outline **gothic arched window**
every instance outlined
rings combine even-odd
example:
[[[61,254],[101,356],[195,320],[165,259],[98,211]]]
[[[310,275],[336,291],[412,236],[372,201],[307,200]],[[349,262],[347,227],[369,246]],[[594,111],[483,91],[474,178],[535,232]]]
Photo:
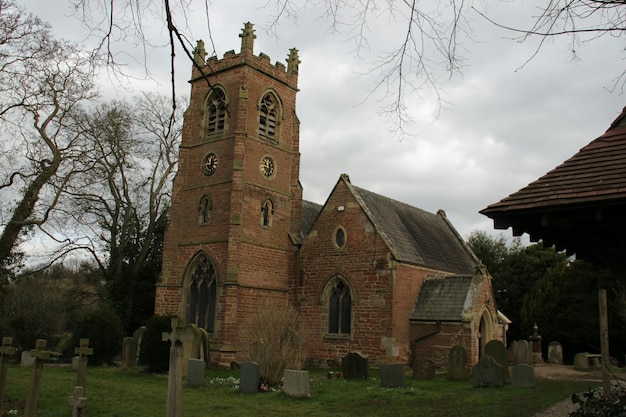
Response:
[[[262,97],[259,107],[259,137],[264,139],[277,140],[277,126],[279,114],[279,105],[277,97],[272,93],[267,93]]]
[[[226,97],[224,91],[218,87],[214,87],[208,96],[205,103],[205,114],[204,121],[205,133],[207,136],[223,132],[225,128],[226,112]]]
[[[351,332],[352,298],[350,289],[346,282],[343,278],[337,277],[332,280],[327,293],[328,299],[328,334],[336,334],[349,335]]]
[[[195,265],[192,270],[189,282],[188,322],[205,329],[210,333],[214,332],[215,328],[216,307],[217,299],[217,282],[215,270],[213,265],[206,255],[202,254],[197,259]]]
[[[199,208],[199,218],[200,224],[205,224],[209,223],[210,218],[211,206],[211,202],[209,197],[205,195],[201,198]]]
[[[272,200],[268,199],[266,200],[265,200],[261,207],[261,222],[262,226],[267,227],[271,227],[272,219],[273,212],[274,212]]]

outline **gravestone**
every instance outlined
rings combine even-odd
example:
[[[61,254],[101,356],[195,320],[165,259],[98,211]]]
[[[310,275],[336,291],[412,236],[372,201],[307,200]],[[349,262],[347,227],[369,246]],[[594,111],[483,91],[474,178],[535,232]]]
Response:
[[[549,344],[548,349],[548,363],[553,364],[563,364],[563,354],[562,345],[558,342],[554,341]]]
[[[491,340],[486,344],[484,349],[485,355],[493,358],[497,364],[498,364],[502,367],[503,379],[504,383],[508,383],[510,380],[509,375],[508,356],[507,351],[505,345],[501,342],[497,340]]]
[[[421,379],[430,380],[434,379],[436,375],[436,371],[435,366],[433,361],[429,359],[422,358],[415,361],[413,368],[413,379]]]
[[[136,359],[136,353],[134,349],[133,342],[133,337],[124,337],[122,345],[122,368],[128,369],[133,368],[136,364],[135,357]]]
[[[162,340],[171,342],[169,362],[168,384],[168,388],[166,404],[166,417],[182,417],[182,405],[183,351],[182,340],[180,336],[183,328],[179,326],[178,319],[174,317],[171,321],[172,333],[163,332],[162,336]]]
[[[351,352],[342,358],[342,370],[344,379],[369,379],[368,358],[363,356],[357,352]]]
[[[402,387],[406,386],[405,379],[404,364],[384,364],[380,366],[380,386],[384,388],[395,388]]]
[[[469,373],[467,367],[467,352],[465,348],[459,344],[455,344],[451,349],[448,356],[448,372],[447,370],[448,379],[453,380],[465,380],[469,378]]]
[[[472,385],[475,387],[499,387],[504,385],[502,366],[495,361],[491,356],[483,356],[479,361],[472,369]]]
[[[31,356],[31,355],[30,351],[26,350],[25,350],[21,352],[21,358],[20,365],[23,367],[31,367],[33,366],[35,362],[35,358]]]
[[[8,370],[9,358],[15,354],[17,350],[12,344],[13,338],[11,337],[2,337],[2,345],[0,348],[0,416],[4,415],[2,409],[3,407],[3,400]]]
[[[83,387],[83,392],[86,396],[86,380],[88,360],[88,356],[91,356],[93,353],[93,349],[89,347],[89,338],[81,338],[79,341],[79,347],[74,348],[74,353],[78,356],[79,360],[78,366],[76,386]]]
[[[532,348],[529,342],[525,340],[519,340],[513,343],[512,342],[513,358],[513,364],[516,365],[523,364],[532,365]]]
[[[535,385],[534,366],[527,364],[519,364],[512,367],[512,382],[513,386],[518,387],[534,387]]]
[[[205,363],[203,359],[198,359],[188,358],[188,373],[187,382],[189,386],[199,387],[205,385],[204,373],[205,369]]]
[[[310,397],[309,383],[309,372],[301,370],[293,370],[287,369],[284,374],[283,391],[286,395],[294,397]]]
[[[587,352],[581,352],[583,353],[579,353],[574,356],[574,369],[580,371],[587,371],[591,369],[588,358],[589,353]]]
[[[68,398],[68,403],[72,409],[72,417],[84,417],[84,411],[86,407],[87,403],[87,399],[85,395],[84,388],[80,386],[76,386],[73,391],[73,395]]]
[[[258,392],[259,382],[259,364],[255,362],[245,362],[240,365],[240,381],[239,388],[240,392],[245,393],[254,393]]]
[[[51,355],[51,352],[46,350],[47,342],[45,339],[37,339],[35,349],[30,351],[30,355],[34,358],[34,362],[32,374],[24,410],[24,417],[36,417],[37,413],[37,405],[40,381],[45,361],[49,359]]]

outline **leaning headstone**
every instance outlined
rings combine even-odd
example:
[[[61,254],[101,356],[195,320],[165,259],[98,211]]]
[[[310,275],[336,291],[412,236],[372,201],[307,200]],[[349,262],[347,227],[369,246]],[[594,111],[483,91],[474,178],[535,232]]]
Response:
[[[404,364],[384,364],[380,366],[380,386],[384,388],[395,388],[402,387],[406,386],[405,379]]]
[[[548,362],[551,364],[563,364],[563,354],[562,345],[558,342],[554,341],[549,344],[548,349]]]
[[[179,326],[178,319],[173,318],[171,322],[172,332],[167,334],[165,331],[162,335],[162,340],[171,342],[169,363],[168,384],[168,388],[166,404],[166,417],[182,417],[182,389],[183,363],[183,350],[181,334],[183,328]]]
[[[534,366],[527,364],[519,364],[512,367],[512,382],[513,386],[518,387],[534,387],[535,385]]]
[[[502,366],[497,363],[491,356],[483,356],[479,361],[472,369],[472,385],[475,387],[499,387],[504,385]]]
[[[31,377],[31,380],[24,410],[24,417],[36,417],[37,413],[37,405],[40,381],[45,361],[50,358],[51,352],[46,350],[47,342],[45,339],[37,339],[35,349],[30,351],[31,356],[34,358],[34,364]]]
[[[369,379],[368,358],[363,356],[356,352],[351,352],[342,358],[342,370],[344,379]]]
[[[532,350],[531,346],[529,342],[525,340],[518,340],[512,344],[513,356],[513,365],[523,364],[532,365]]]
[[[204,373],[205,369],[205,364],[204,359],[198,359],[188,358],[188,371],[187,382],[189,386],[199,387],[205,385]]]
[[[84,417],[84,411],[87,405],[87,399],[85,395],[84,388],[80,386],[76,386],[73,391],[73,395],[68,399],[68,403],[72,409],[72,417]]]
[[[301,370],[293,370],[287,369],[284,374],[283,391],[286,395],[294,397],[310,397],[309,383],[309,372]]]
[[[588,358],[589,354],[588,352],[581,352],[583,353],[579,353],[574,356],[574,369],[578,371],[588,371],[591,369]]]
[[[469,378],[469,373],[467,367],[467,352],[465,348],[459,344],[455,344],[451,349],[448,356],[448,369],[447,371],[448,379],[453,380],[465,380]]]
[[[4,415],[3,414],[2,410],[4,393],[5,389],[8,370],[9,358],[15,354],[17,349],[12,346],[13,337],[2,337],[2,345],[0,348],[0,416]]]
[[[431,380],[435,378],[436,374],[435,366],[433,361],[429,359],[422,358],[415,361],[413,368],[413,379],[420,379]]]
[[[86,380],[88,360],[88,356],[91,356],[93,353],[93,348],[89,348],[89,338],[81,338],[79,341],[79,347],[76,347],[74,350],[75,355],[77,355],[79,359],[76,386],[82,387],[85,395],[86,395]]]
[[[485,355],[493,358],[497,364],[498,364],[502,367],[503,379],[504,383],[508,383],[510,379],[509,377],[508,356],[507,351],[505,345],[501,342],[497,340],[490,340],[485,346]]]
[[[259,384],[259,364],[255,362],[245,362],[240,365],[240,381],[239,388],[240,392],[245,393],[254,393],[258,392]]]

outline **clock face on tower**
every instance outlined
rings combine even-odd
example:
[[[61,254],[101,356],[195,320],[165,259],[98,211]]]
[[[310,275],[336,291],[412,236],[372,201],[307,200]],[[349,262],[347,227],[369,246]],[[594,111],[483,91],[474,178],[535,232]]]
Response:
[[[274,174],[275,168],[275,164],[272,158],[271,158],[267,156],[263,158],[262,158],[260,162],[260,171],[262,175],[268,178],[272,176]]]
[[[205,175],[210,176],[216,171],[217,167],[218,158],[216,157],[218,156],[213,153],[208,153],[204,158],[202,164],[202,170]]]

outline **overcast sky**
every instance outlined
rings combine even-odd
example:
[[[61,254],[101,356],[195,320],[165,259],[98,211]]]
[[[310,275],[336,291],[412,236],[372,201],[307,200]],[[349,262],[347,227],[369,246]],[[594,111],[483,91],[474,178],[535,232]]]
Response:
[[[348,174],[353,184],[432,212],[443,209],[462,236],[466,237],[473,229],[495,234],[491,221],[477,212],[518,190],[558,165],[606,130],[626,104],[621,89],[611,92],[614,81],[624,70],[624,41],[618,38],[605,37],[576,45],[577,61],[571,59],[572,46],[568,38],[549,40],[534,58],[524,65],[536,50],[539,38],[521,43],[510,39],[516,35],[488,22],[470,8],[467,13],[473,28],[473,39],[461,38],[460,54],[466,59],[462,73],[441,84],[441,92],[448,104],[439,114],[432,89],[406,95],[408,112],[415,122],[407,128],[408,136],[402,139],[389,131],[392,125],[379,115],[385,103],[373,98],[362,102],[380,77],[376,72],[364,77],[374,57],[400,41],[405,34],[404,27],[384,14],[369,22],[366,35],[372,48],[360,57],[354,56],[349,34],[332,32],[318,10],[301,10],[298,20],[284,18],[275,35],[264,31],[274,10],[263,8],[265,1],[225,0],[212,2],[209,13],[212,37],[219,59],[228,50],[239,52],[241,30],[245,22],[251,21],[256,28],[255,54],[264,53],[274,62],[285,62],[290,48],[298,48],[300,56],[297,114],[300,120],[301,182],[304,188],[304,198],[322,204],[342,173]],[[70,14],[69,1],[21,0],[26,8],[51,24],[56,35],[93,45],[86,32]],[[101,89],[106,97],[122,98],[141,88],[168,93],[169,72],[167,47],[154,47],[147,50],[152,77],[161,82],[135,80],[122,89],[109,79],[103,78]],[[527,28],[538,11],[532,2],[489,2],[488,15],[504,24]],[[195,1],[187,11],[189,28],[181,28],[194,41],[203,39],[212,53],[203,2]],[[179,59],[177,90],[182,94],[190,94],[185,78],[191,73],[191,66]],[[164,34],[162,23],[151,22],[146,16],[145,22],[156,37]],[[128,56],[141,60],[141,52],[135,49]],[[141,66],[137,66],[137,75],[141,78]]]

